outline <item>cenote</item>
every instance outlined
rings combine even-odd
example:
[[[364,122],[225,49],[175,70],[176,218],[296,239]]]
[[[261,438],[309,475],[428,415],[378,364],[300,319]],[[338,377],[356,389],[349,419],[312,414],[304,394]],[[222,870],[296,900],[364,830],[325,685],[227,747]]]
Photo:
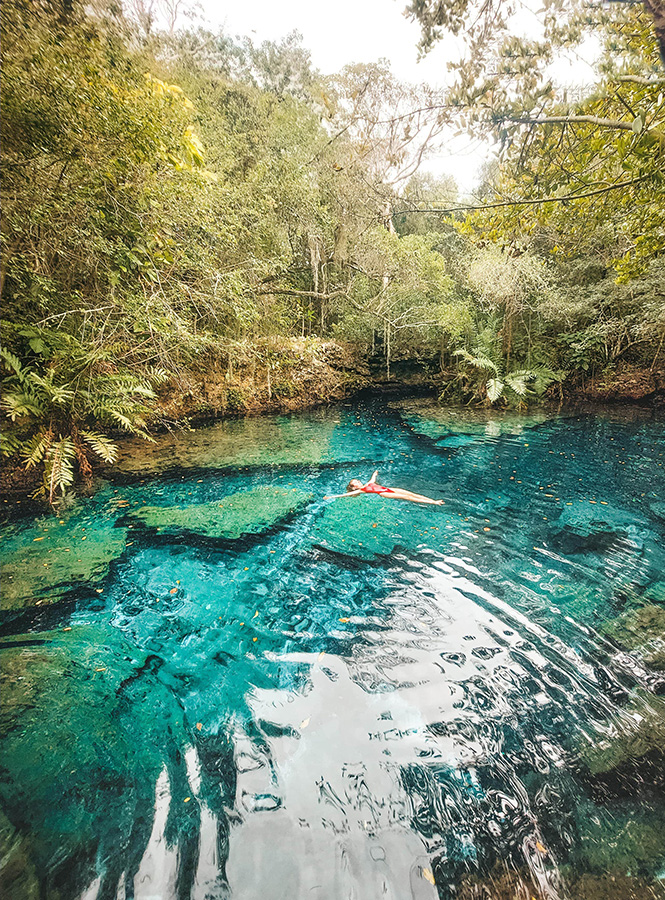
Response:
[[[91,496],[66,503],[56,515],[11,516],[3,528],[1,825],[9,896],[52,900],[234,898],[245,900],[520,897],[622,900],[665,897],[665,543],[665,438],[663,413],[632,408],[523,415],[444,409],[424,400],[341,406],[295,416],[232,421],[160,439],[155,446],[128,444],[117,469]],[[380,480],[445,500],[441,508],[367,497],[332,500],[354,476],[366,480],[377,467]]]

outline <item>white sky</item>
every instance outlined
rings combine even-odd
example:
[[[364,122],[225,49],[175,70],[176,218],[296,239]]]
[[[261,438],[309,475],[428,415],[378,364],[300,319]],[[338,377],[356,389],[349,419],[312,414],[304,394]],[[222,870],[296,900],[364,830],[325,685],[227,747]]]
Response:
[[[310,51],[314,67],[326,74],[337,73],[345,64],[374,62],[383,57],[388,60],[395,75],[401,80],[438,86],[446,84],[446,61],[456,55],[456,40],[451,37],[438,43],[423,60],[418,61],[417,45],[420,35],[419,26],[402,15],[408,0],[336,0],[335,6],[309,0],[202,0],[203,16],[211,24],[221,26],[230,35],[247,35],[255,42],[266,40],[277,41],[296,29],[303,35],[303,46]],[[476,179],[479,167],[491,154],[489,146],[465,136],[456,138],[451,136],[437,156],[429,159],[422,167],[438,175],[447,174],[453,175],[462,191],[470,190]],[[566,72],[567,63],[561,67],[561,81],[590,81],[590,70],[582,71],[579,63]],[[526,8],[525,19],[533,18],[535,28],[538,22]]]

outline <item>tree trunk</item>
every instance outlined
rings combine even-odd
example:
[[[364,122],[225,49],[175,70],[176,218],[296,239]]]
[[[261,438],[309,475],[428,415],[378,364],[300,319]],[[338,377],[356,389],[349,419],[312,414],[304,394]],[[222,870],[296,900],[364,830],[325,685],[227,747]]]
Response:
[[[644,7],[650,15],[653,21],[653,28],[659,47],[661,59],[664,69],[665,67],[665,0],[643,0]]]
[[[387,323],[386,328],[386,374],[387,378],[390,378],[391,345],[391,327],[390,323]]]

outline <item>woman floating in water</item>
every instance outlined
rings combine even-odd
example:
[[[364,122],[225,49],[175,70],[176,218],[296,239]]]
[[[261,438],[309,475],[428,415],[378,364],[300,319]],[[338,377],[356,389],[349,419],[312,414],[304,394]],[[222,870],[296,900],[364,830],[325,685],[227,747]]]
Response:
[[[360,493],[377,494],[383,497],[429,504],[441,505],[445,502],[442,500],[437,500],[406,490],[399,488],[390,488],[379,485],[376,481],[378,474],[378,470],[373,473],[370,481],[363,485],[358,479],[352,479],[347,486],[347,493],[340,495],[340,497],[353,496],[359,495]]]

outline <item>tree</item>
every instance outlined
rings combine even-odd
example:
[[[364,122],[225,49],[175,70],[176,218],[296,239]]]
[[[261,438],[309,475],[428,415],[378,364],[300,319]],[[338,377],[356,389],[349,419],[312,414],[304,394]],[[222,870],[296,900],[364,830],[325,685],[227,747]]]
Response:
[[[574,2],[556,3],[549,1],[544,6],[539,39],[521,37],[509,5],[487,3],[467,34],[470,55],[452,64],[458,78],[448,97],[449,105],[458,107],[460,123],[478,134],[492,134],[502,146],[503,178],[494,197],[484,199],[482,206],[520,218],[528,210],[530,222],[538,225],[544,218],[560,216],[588,231],[590,214],[605,217],[613,205],[629,239],[623,253],[626,271],[657,254],[664,244],[662,186],[665,175],[665,80],[658,53],[659,45],[651,16],[641,7],[614,3],[610,10]],[[599,80],[574,102],[568,99],[567,89],[554,83],[549,67],[556,54],[570,52],[592,32],[601,36],[604,50],[597,62]],[[425,0],[408,8],[423,26],[423,46],[430,46],[445,26],[457,32],[477,7],[467,2],[433,4]]]

